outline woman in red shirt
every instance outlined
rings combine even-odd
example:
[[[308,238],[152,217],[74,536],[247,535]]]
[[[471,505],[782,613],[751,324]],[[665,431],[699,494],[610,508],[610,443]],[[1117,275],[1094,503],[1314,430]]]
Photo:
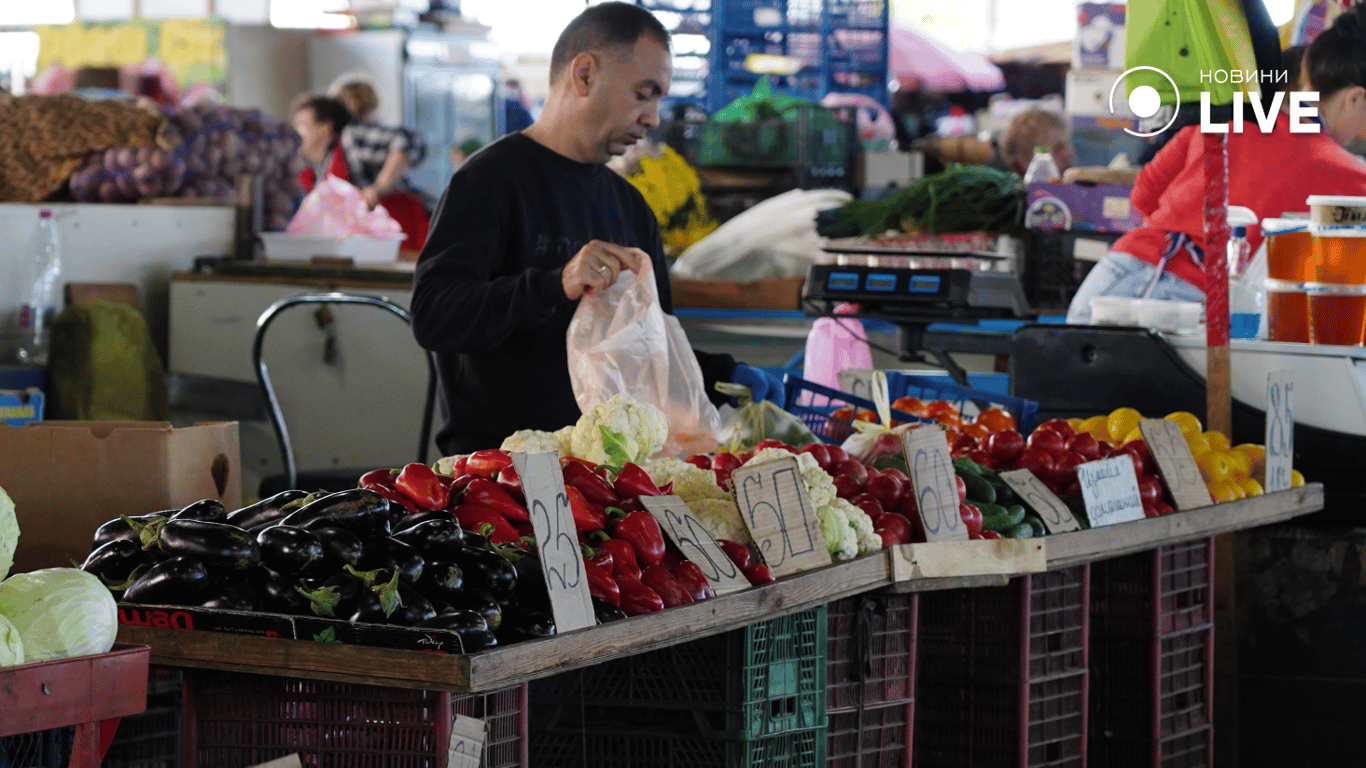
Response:
[[[1322,128],[1320,133],[1291,133],[1288,114],[1278,114],[1273,132],[1263,135],[1252,117],[1245,120],[1243,133],[1228,133],[1228,204],[1249,207],[1260,219],[1306,209],[1308,195],[1366,195],[1366,164],[1342,148],[1341,144],[1366,135],[1366,11],[1361,5],[1340,16],[1333,26],[1318,36],[1306,55],[1304,73],[1311,87],[1319,92],[1318,111]],[[1091,317],[1090,299],[1099,296],[1126,296],[1203,302],[1206,279],[1203,269],[1203,205],[1204,195],[1203,142],[1196,126],[1183,128],[1139,173],[1130,201],[1144,215],[1144,225],[1124,234],[1087,276],[1070,304],[1067,322],[1088,324]],[[1247,238],[1254,253],[1263,239],[1259,226],[1249,226]]]

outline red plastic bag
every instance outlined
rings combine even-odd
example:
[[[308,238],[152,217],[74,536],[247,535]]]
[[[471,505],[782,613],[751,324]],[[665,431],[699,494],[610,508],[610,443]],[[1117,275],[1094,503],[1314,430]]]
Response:
[[[403,235],[402,228],[382,205],[369,210],[360,190],[352,184],[329,174],[305,196],[297,212],[286,228],[288,234],[344,238],[355,234],[379,238],[391,238]]]

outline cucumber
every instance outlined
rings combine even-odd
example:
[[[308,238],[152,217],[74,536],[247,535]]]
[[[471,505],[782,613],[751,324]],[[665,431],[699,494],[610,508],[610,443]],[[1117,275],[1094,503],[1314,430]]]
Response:
[[[991,484],[996,493],[995,503],[1007,506],[1014,504],[1020,501],[1017,495],[1004,481],[994,480],[987,478],[987,482]]]
[[[1019,525],[1024,521],[1026,513],[1025,508],[1021,505],[1016,504],[1009,507],[1004,507],[994,504],[976,504],[983,514],[983,529],[995,531],[1004,535],[1007,531]]]
[[[995,488],[980,476],[969,470],[959,469],[957,474],[964,482],[967,493],[967,500],[975,504],[979,503],[996,503],[997,495]]]
[[[1032,526],[1035,537],[1041,537],[1047,535],[1047,530],[1040,517],[1036,515],[1031,514],[1026,517],[1025,522]]]
[[[1063,503],[1067,506],[1082,529],[1088,529],[1091,527],[1084,501],[1081,497],[1069,496],[1059,496]]]
[[[1003,538],[1020,539],[1034,537],[1034,527],[1027,522],[1023,522],[1006,531],[999,532]]]
[[[970,472],[976,475],[982,474],[986,469],[972,460],[965,457],[957,457],[951,461],[956,470],[960,470]]]

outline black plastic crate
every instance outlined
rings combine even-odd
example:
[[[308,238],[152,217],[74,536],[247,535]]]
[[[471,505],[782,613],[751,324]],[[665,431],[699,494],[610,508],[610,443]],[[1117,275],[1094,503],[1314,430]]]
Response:
[[[1030,306],[1035,309],[1067,309],[1079,286],[1095,264],[1093,260],[1075,258],[1074,253],[1077,240],[1097,240],[1112,245],[1121,235],[1117,233],[1108,233],[1029,229],[1023,237],[1024,245],[1021,284]]]
[[[914,694],[919,594],[878,593],[855,596],[829,604],[827,708],[829,712],[913,700]]]
[[[599,729],[570,732],[534,732],[531,740],[530,765],[542,768],[735,768],[826,768],[826,727],[820,727],[756,739],[717,739],[640,733],[623,729],[610,729],[609,724],[603,723]]]
[[[145,712],[122,718],[102,762],[103,768],[178,768],[182,761],[183,703],[182,699],[183,675],[179,670],[167,667],[151,666],[149,670],[147,708]]]
[[[64,768],[68,765],[74,738],[74,727],[64,727],[35,732],[18,734],[0,738],[0,768]]]
[[[830,712],[828,728],[828,768],[910,768],[912,757],[912,743],[914,712],[914,699],[908,699],[901,702]]]

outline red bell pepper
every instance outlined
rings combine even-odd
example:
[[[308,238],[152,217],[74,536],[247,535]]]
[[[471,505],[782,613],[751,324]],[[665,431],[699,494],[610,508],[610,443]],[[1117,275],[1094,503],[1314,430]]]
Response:
[[[466,502],[455,508],[452,512],[464,530],[482,534],[494,543],[500,544],[516,542],[521,536],[517,529],[497,511],[481,505]],[[482,529],[486,526],[491,528],[486,532]]]
[[[665,604],[660,595],[636,578],[625,576],[616,579],[619,588],[621,599],[620,607],[627,616],[634,616],[663,610]]]
[[[766,584],[773,583],[775,579],[766,565],[761,563],[753,563],[748,568],[742,569],[742,573],[752,586],[760,586]]]
[[[571,462],[564,465],[562,469],[565,485],[577,488],[588,501],[603,506],[614,506],[620,503],[621,499],[613,489],[612,485],[594,473],[590,467],[577,462]]]
[[[614,522],[612,533],[615,538],[624,539],[630,543],[642,568],[659,565],[663,560],[666,548],[664,536],[657,522],[650,513],[642,511],[626,512],[619,510],[609,511],[609,516]]]
[[[467,470],[468,456],[462,456],[461,458],[457,459],[452,468],[451,472],[451,476],[457,478],[467,474]]]
[[[612,575],[619,581],[624,577],[639,579],[641,570],[637,560],[633,546],[625,540],[612,538],[603,530],[589,536],[589,541],[597,549],[611,554],[613,565]]]
[[[667,570],[659,566],[650,566],[642,570],[641,582],[659,595],[666,607],[673,607],[693,603],[693,598],[687,587],[683,583]]]
[[[577,463],[592,471],[596,469],[596,465],[589,461],[576,457],[567,456],[559,458],[559,465],[563,468],[572,463]]]
[[[512,522],[529,522],[530,518],[526,507],[516,501],[501,487],[495,481],[482,477],[475,477],[468,485],[465,492],[464,503],[471,503],[493,509]]]
[[[457,497],[463,498],[463,492],[474,479],[477,479],[476,476],[465,474],[446,479],[446,485],[453,501],[457,500]]]
[[[666,541],[666,545],[665,552],[659,565],[672,572],[676,566],[685,561],[681,553],[670,543]]]
[[[623,500],[637,498],[641,496],[657,496],[664,495],[645,471],[634,463],[626,463],[621,470],[613,484],[613,488]]]
[[[597,568],[588,568],[585,572],[591,596],[605,600],[617,606],[621,606],[621,593],[619,585],[610,573]]]
[[[683,561],[673,568],[672,572],[679,582],[683,584],[695,601],[699,601],[715,597],[715,592],[700,567],[692,561]]]
[[[396,489],[391,486],[387,487],[382,485],[372,483],[367,485],[362,485],[361,487],[379,494],[387,499],[392,503],[400,504],[409,514],[416,514],[421,510],[407,497]]]
[[[565,491],[568,498],[577,533],[581,535],[604,530],[608,523],[606,516],[593,507],[576,487],[565,485]]]
[[[449,500],[449,491],[438,475],[429,466],[419,463],[411,463],[405,466],[394,481],[395,487],[414,502],[420,508],[426,510],[439,510],[445,508]]]
[[[751,560],[751,556],[749,550],[744,545],[734,541],[721,539],[716,539],[717,543],[722,550],[738,569],[743,570],[749,567]]]
[[[369,485],[378,485],[390,488],[394,488],[395,478],[399,471],[392,469],[377,469],[366,473],[359,478],[357,487],[361,488],[365,488]]]
[[[600,570],[609,575],[613,574],[614,566],[614,558],[610,551],[602,549],[595,549],[589,546],[584,546],[582,549],[584,561],[587,568],[591,570],[596,569]]]
[[[983,530],[980,535],[980,538],[986,540],[997,540],[1002,538],[998,532],[990,530]]]
[[[479,450],[467,457],[465,469],[466,473],[490,479],[494,478],[500,471],[512,465],[510,454],[504,451],[493,449]]]
[[[519,476],[514,466],[510,465],[498,472],[496,483],[515,501],[521,504],[525,505],[525,493]]]

